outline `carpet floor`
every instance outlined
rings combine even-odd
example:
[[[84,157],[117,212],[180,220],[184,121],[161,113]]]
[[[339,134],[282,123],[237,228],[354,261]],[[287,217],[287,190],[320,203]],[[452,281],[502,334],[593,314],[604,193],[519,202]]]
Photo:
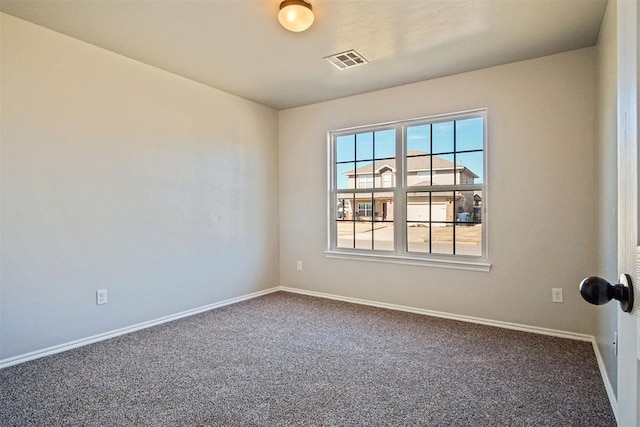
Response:
[[[279,292],[0,370],[0,426],[432,426],[615,426],[615,421],[590,343],[545,336],[293,294]]]

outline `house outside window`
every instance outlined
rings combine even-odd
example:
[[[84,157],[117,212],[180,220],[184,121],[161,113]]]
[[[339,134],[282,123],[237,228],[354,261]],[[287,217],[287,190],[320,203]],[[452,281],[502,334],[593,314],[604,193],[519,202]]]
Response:
[[[331,256],[360,256],[391,261],[431,264],[489,270],[486,236],[486,109],[329,132],[330,181],[329,204],[329,247],[327,252]]]

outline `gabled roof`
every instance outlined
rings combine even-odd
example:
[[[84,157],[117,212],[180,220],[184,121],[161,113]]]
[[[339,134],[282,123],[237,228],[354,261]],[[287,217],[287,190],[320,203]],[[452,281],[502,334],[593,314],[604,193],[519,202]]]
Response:
[[[479,178],[476,174],[463,165],[457,164],[436,155],[431,156],[427,153],[422,151],[412,150],[407,152],[407,172],[435,170],[460,169],[466,169],[475,178]],[[370,161],[365,165],[353,170],[346,171],[343,175],[351,176],[356,175],[369,174],[373,173],[373,168],[375,163],[375,172],[377,173],[383,168],[388,166],[394,173],[396,169],[396,158],[391,159],[386,159]],[[430,164],[433,159],[433,165]]]

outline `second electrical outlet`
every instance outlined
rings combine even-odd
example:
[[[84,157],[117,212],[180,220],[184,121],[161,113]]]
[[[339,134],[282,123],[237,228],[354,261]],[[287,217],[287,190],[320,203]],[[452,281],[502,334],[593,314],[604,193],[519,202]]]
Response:
[[[552,288],[552,302],[557,303],[562,303],[563,301],[563,289],[561,288]]]

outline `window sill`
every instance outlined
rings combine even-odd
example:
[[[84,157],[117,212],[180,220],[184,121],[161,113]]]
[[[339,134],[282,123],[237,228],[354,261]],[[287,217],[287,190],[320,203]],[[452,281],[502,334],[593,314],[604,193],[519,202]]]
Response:
[[[437,259],[431,258],[429,259],[416,257],[366,253],[348,252],[328,250],[324,252],[327,258],[342,259],[361,261],[378,262],[441,268],[489,272],[491,268],[491,264],[481,261],[456,260],[452,259]]]

